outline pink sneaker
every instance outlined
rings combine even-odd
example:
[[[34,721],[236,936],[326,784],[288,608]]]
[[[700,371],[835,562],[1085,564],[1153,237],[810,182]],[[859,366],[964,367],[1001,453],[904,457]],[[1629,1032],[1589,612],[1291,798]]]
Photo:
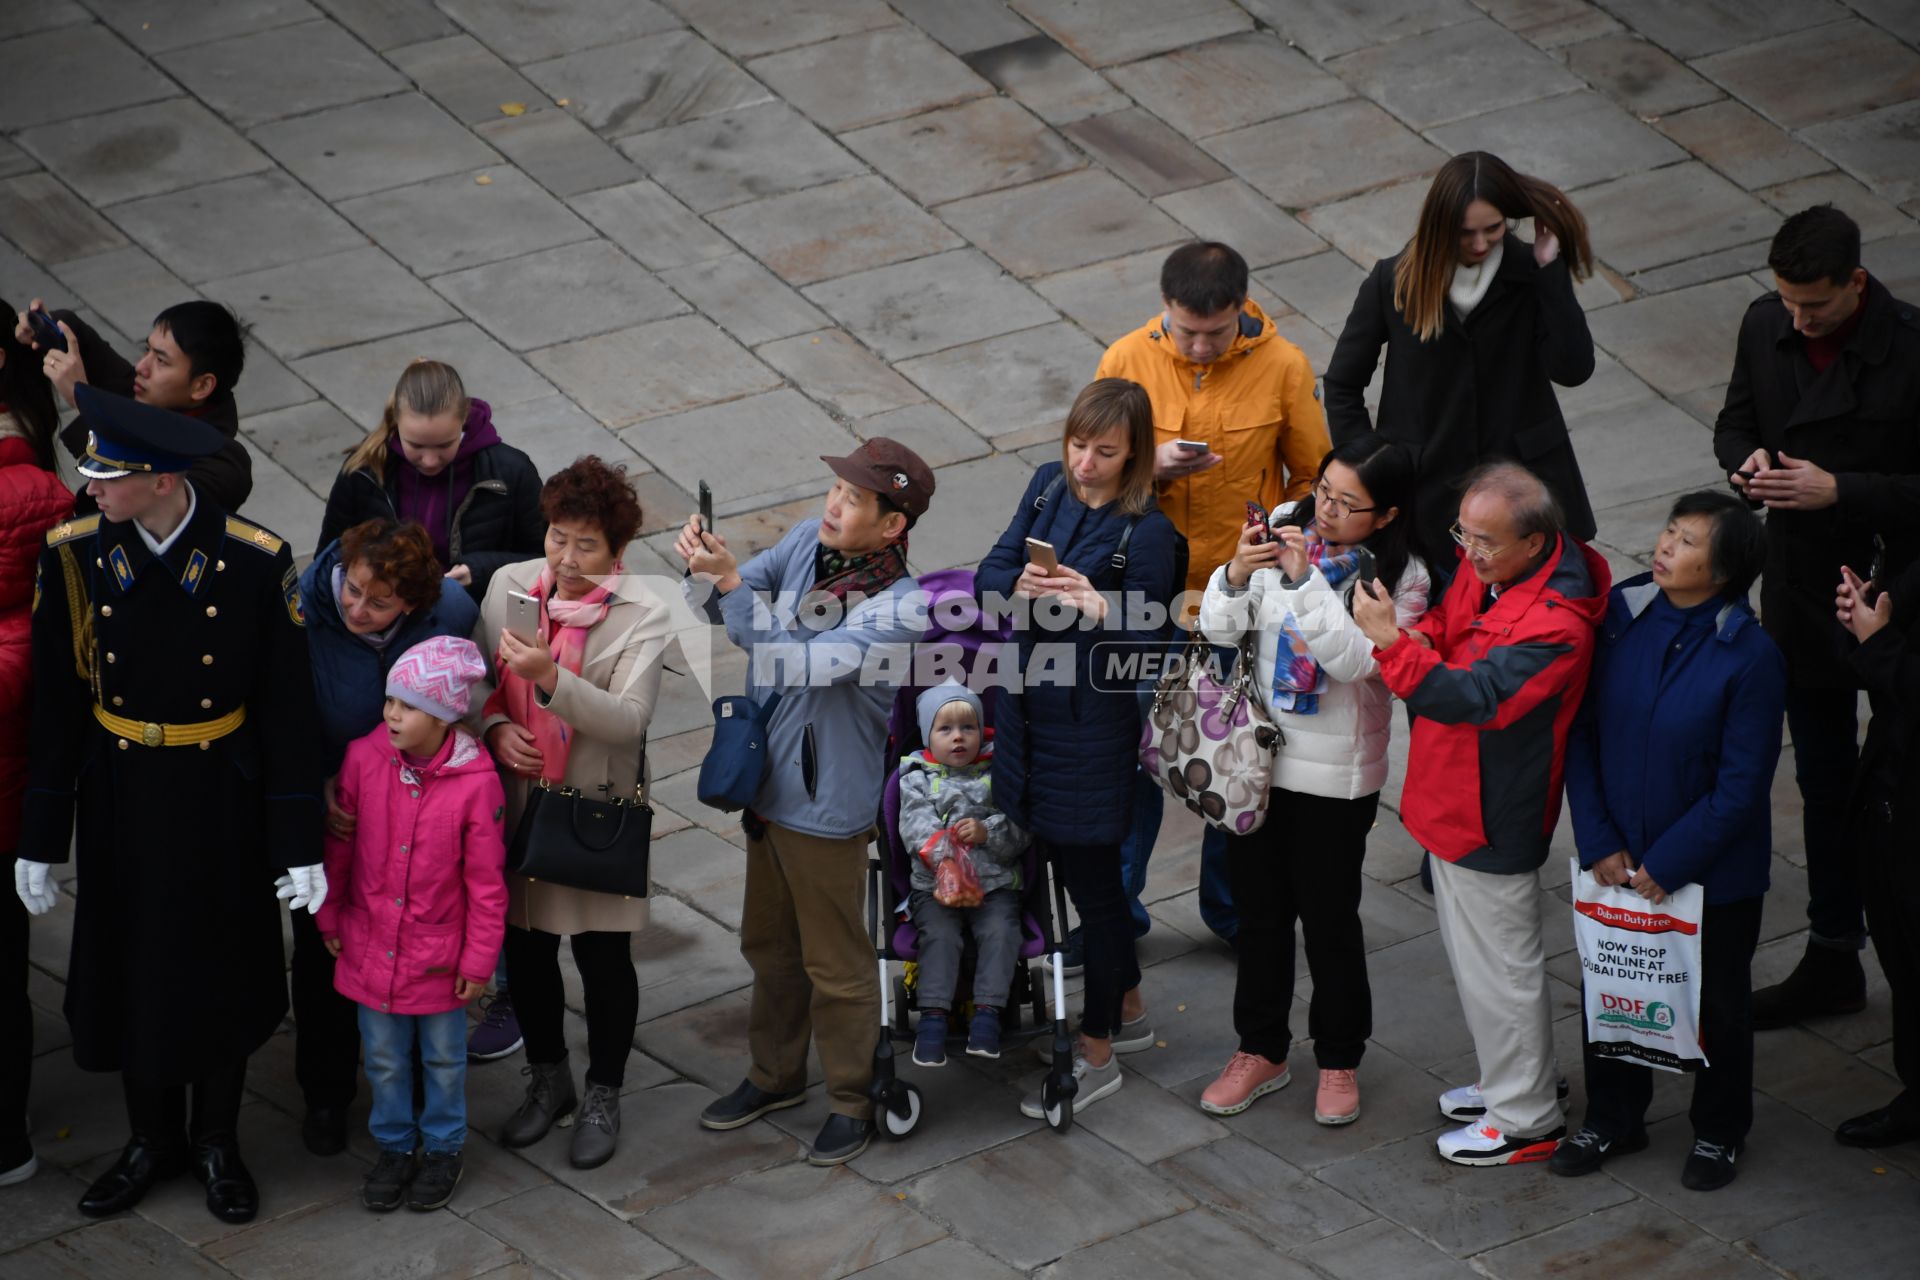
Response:
[[[1356,1071],[1351,1069],[1322,1069],[1319,1073],[1315,1104],[1315,1120],[1322,1125],[1335,1126],[1351,1123],[1359,1118],[1360,1100]]]
[[[1286,1062],[1276,1064],[1258,1055],[1236,1052],[1218,1077],[1203,1093],[1200,1100],[1201,1109],[1211,1114],[1224,1116],[1237,1114],[1245,1110],[1262,1095],[1286,1086],[1291,1080]]]

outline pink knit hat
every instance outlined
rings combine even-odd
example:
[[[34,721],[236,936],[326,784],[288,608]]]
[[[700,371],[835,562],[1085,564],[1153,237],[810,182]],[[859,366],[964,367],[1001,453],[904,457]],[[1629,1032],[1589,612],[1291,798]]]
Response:
[[[443,635],[412,646],[395,662],[387,677],[386,694],[448,723],[462,720],[468,712],[470,687],[487,676],[487,668],[479,650],[470,640]]]

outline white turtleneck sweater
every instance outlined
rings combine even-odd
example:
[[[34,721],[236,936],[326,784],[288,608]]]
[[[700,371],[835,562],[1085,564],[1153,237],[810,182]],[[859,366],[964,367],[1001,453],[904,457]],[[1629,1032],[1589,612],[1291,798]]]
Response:
[[[1499,267],[1504,251],[1504,239],[1495,243],[1485,258],[1477,264],[1456,264],[1448,292],[1449,301],[1463,321],[1469,316],[1485,295]]]

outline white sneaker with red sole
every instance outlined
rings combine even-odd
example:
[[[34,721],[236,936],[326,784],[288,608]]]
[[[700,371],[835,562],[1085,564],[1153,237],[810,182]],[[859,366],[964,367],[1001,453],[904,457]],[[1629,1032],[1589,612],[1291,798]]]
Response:
[[[1438,1154],[1447,1161],[1465,1166],[1480,1167],[1543,1162],[1550,1159],[1559,1140],[1567,1134],[1564,1124],[1543,1135],[1528,1137],[1509,1136],[1489,1123],[1477,1123],[1441,1134],[1437,1140]]]

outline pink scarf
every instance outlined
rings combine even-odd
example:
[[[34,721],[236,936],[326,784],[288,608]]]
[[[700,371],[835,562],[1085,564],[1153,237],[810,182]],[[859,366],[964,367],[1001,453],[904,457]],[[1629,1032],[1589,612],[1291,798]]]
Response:
[[[514,674],[497,652],[498,684],[484,707],[484,715],[504,714],[531,733],[542,758],[542,778],[556,786],[564,782],[573,728],[541,703],[537,685]],[[576,675],[581,674],[588,630],[608,615],[612,593],[606,584],[598,585],[579,600],[567,601],[554,595],[555,580],[551,567],[544,569],[528,593],[540,603],[540,638],[546,640],[556,665]],[[624,572],[623,563],[615,562],[609,580],[617,580]]]

